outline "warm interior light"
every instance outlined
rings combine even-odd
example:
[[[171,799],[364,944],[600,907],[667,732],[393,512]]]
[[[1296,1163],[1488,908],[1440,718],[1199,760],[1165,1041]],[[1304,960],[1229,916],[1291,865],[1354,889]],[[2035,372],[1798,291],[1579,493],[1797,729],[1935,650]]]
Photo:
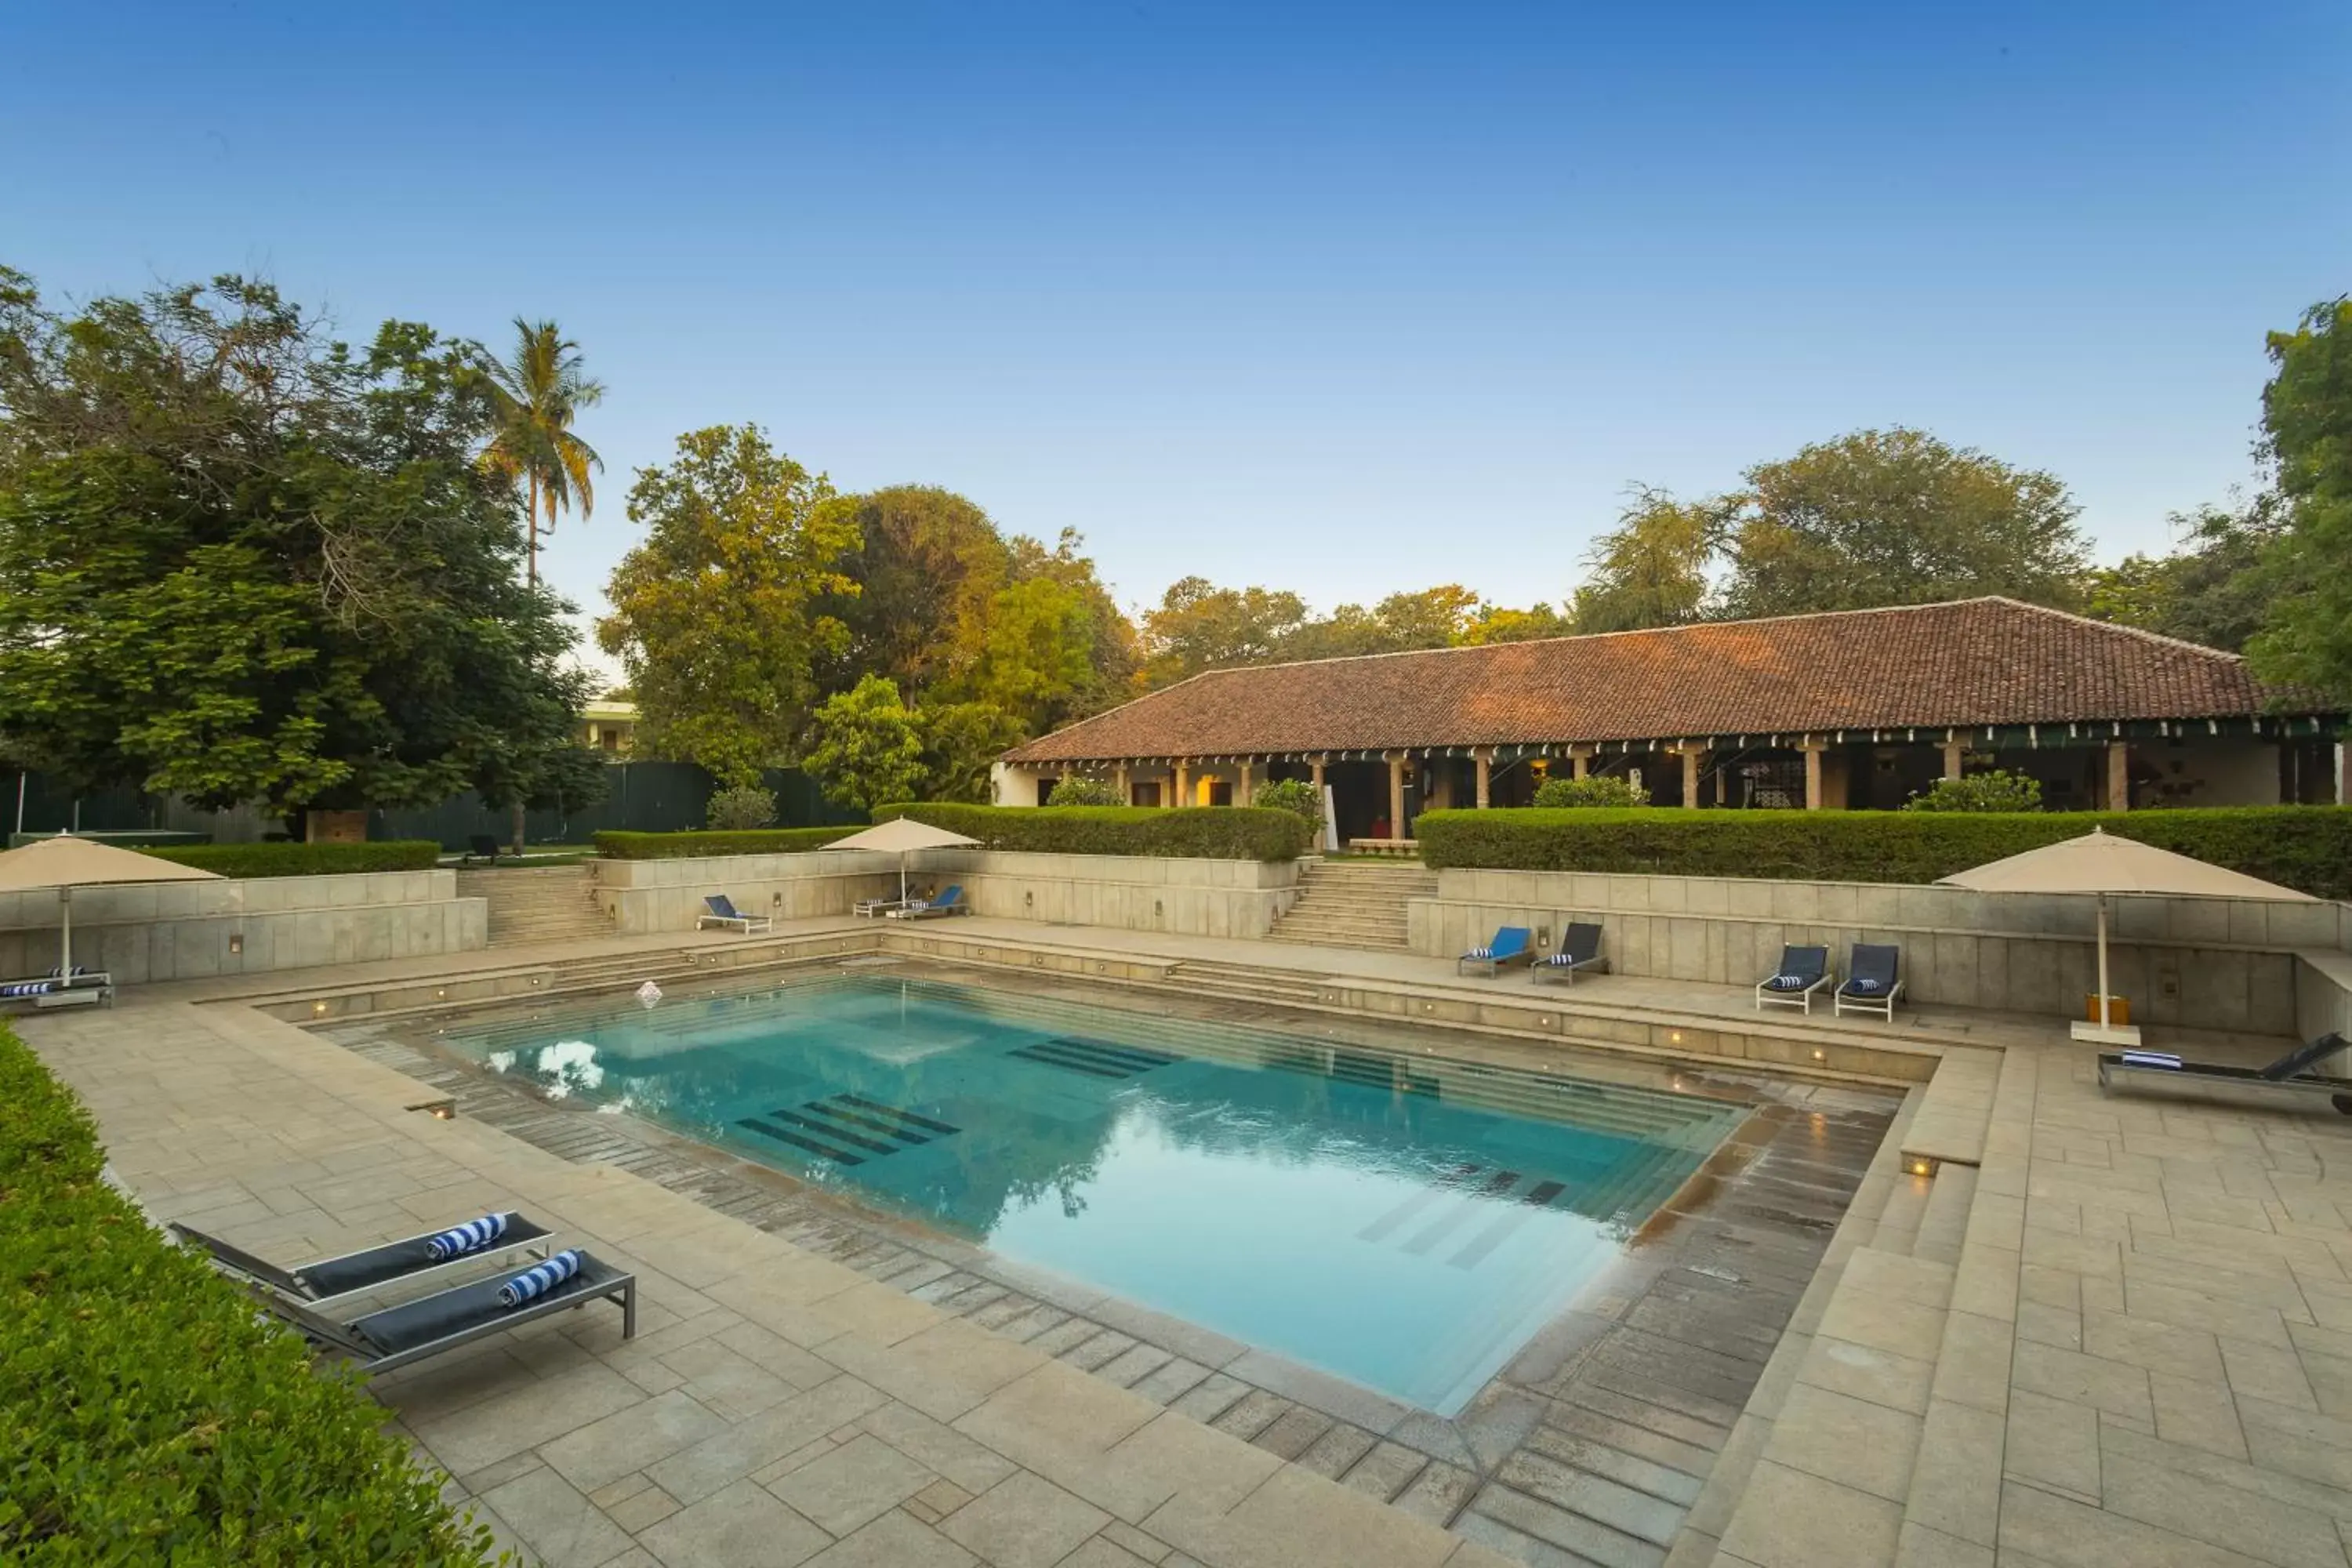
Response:
[[[1682,1034],[1678,1031],[1670,1031],[1670,1043],[1679,1044],[1682,1040]]]
[[[1811,1055],[1815,1061],[1826,1061],[1826,1050],[1820,1048],[1815,1048]]]
[[[328,1005],[324,1001],[314,1003],[313,1006],[314,1016],[324,1016],[328,1010]]]
[[[1915,1176],[1933,1176],[1936,1173],[1936,1163],[1929,1158],[1914,1156],[1910,1159],[1907,1165],[1908,1173]]]

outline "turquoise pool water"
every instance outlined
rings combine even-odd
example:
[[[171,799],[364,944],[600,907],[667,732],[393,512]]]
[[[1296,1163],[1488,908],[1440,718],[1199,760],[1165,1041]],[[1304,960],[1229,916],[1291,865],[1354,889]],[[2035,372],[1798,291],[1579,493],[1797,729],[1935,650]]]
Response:
[[[1315,1039],[927,980],[837,972],[735,995],[609,1003],[521,1023],[451,1027],[444,1041],[494,1071],[527,1079],[549,1095],[632,1113],[971,1239],[1013,1260],[1047,1268],[1439,1414],[1453,1414],[1580,1288],[1727,1133],[1741,1109],[1693,1097],[1397,1056]]]

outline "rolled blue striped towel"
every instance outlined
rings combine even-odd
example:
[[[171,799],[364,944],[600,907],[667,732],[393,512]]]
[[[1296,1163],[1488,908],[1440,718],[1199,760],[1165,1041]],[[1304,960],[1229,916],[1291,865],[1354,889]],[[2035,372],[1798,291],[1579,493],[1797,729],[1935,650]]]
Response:
[[[1807,976],[1796,973],[1783,973],[1773,976],[1768,983],[1770,988],[1788,991],[1796,991],[1805,989],[1811,982]]]
[[[493,1212],[434,1236],[427,1243],[428,1255],[434,1261],[444,1261],[486,1247],[504,1233],[507,1224],[506,1215]]]
[[[2121,1053],[2121,1061],[2127,1066],[2172,1069],[2179,1069],[2184,1065],[2182,1058],[2176,1054],[2154,1051],[2128,1049]]]
[[[501,1306],[513,1309],[542,1295],[573,1276],[581,1268],[582,1257],[577,1250],[568,1249],[555,1255],[545,1261],[508,1279],[499,1289],[497,1296]]]
[[[1483,946],[1476,946],[1466,956],[1472,959],[1491,959],[1494,955],[1492,947]]]
[[[25,997],[47,994],[57,988],[55,980],[40,980],[8,984],[0,987],[0,997]]]
[[[47,972],[47,977],[54,979],[63,978],[68,979],[80,977],[89,973],[87,967],[82,965],[76,965],[68,972],[54,967]]]
[[[1550,955],[1546,961],[1549,964],[1565,966],[1572,965],[1576,961],[1570,953],[1562,952]]]

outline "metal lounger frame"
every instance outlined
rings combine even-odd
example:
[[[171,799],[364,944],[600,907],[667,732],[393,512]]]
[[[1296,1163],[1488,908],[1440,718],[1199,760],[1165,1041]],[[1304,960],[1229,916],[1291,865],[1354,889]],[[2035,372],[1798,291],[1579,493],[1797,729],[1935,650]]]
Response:
[[[351,1356],[370,1372],[388,1372],[552,1314],[617,1298],[623,1312],[625,1340],[634,1338],[635,1328],[635,1281],[633,1273],[616,1271],[611,1277],[586,1288],[565,1289],[560,1285],[553,1293],[430,1341],[388,1355],[379,1353],[351,1326],[318,1311],[313,1305],[291,1300],[274,1290],[254,1291],[263,1303],[322,1344]]]
[[[1540,960],[1533,962],[1530,966],[1532,979],[1537,982],[1553,981],[1573,984],[1575,976],[1579,972],[1610,973],[1610,961],[1606,954],[1596,954],[1593,958],[1573,964],[1559,964]]]
[[[1824,970],[1822,977],[1801,990],[1795,991],[1776,989],[1769,986],[1770,975],[1755,986],[1756,1005],[1759,1012],[1766,1003],[1796,1007],[1809,1015],[1815,996],[1826,987],[1834,986],[1838,981],[1832,966]]]
[[[1888,991],[1881,994],[1857,996],[1847,994],[1842,985],[1832,993],[1833,1016],[1849,1012],[1865,1013],[1882,1016],[1889,1023],[1893,1022],[1894,1005],[1903,991],[1905,983],[1899,977]]]
[[[463,1254],[365,1286],[330,1294],[313,1294],[298,1277],[305,1270],[350,1260],[402,1242],[386,1243],[285,1269],[217,1238],[174,1221],[166,1226],[169,1231],[207,1251],[217,1264],[304,1307],[325,1307],[355,1297],[373,1295],[419,1280],[438,1280],[493,1258],[500,1260],[499,1268],[510,1267],[517,1256],[542,1261],[554,1250],[549,1241],[554,1234],[526,1219],[536,1234]]]
[[[2304,1100],[2326,1099],[2340,1112],[2352,1115],[2352,1079],[2304,1075],[2280,1079],[2265,1078],[2258,1068],[2227,1068],[2210,1064],[2185,1063],[2179,1068],[2141,1066],[2123,1061],[2119,1053],[2105,1053],[2099,1058],[2097,1079],[2103,1091],[2112,1087],[2111,1079],[2131,1083],[2161,1081],[2174,1086],[2274,1092],[2285,1098]]]

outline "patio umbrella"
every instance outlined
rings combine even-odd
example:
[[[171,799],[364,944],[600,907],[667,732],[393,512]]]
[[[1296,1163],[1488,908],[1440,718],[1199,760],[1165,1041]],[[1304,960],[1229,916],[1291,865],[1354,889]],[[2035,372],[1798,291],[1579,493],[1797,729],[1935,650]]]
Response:
[[[0,892],[56,889],[61,910],[60,973],[71,973],[70,898],[75,887],[155,882],[221,879],[214,873],[82,837],[61,834],[0,853]]]
[[[900,861],[901,903],[906,901],[907,856],[916,850],[937,847],[976,847],[981,841],[902,816],[820,847],[826,850],[868,850],[898,854]]]
[[[2055,843],[1939,879],[1939,883],[1979,891],[2093,895],[2097,898],[2097,976],[2100,1016],[2096,1026],[2078,1021],[2072,1027],[2075,1038],[2111,1044],[2133,1044],[2139,1038],[2136,1027],[2113,1026],[2110,1022],[2107,904],[2109,895],[2126,894],[2303,902],[2314,901],[2310,895],[2094,827],[2089,835]]]

